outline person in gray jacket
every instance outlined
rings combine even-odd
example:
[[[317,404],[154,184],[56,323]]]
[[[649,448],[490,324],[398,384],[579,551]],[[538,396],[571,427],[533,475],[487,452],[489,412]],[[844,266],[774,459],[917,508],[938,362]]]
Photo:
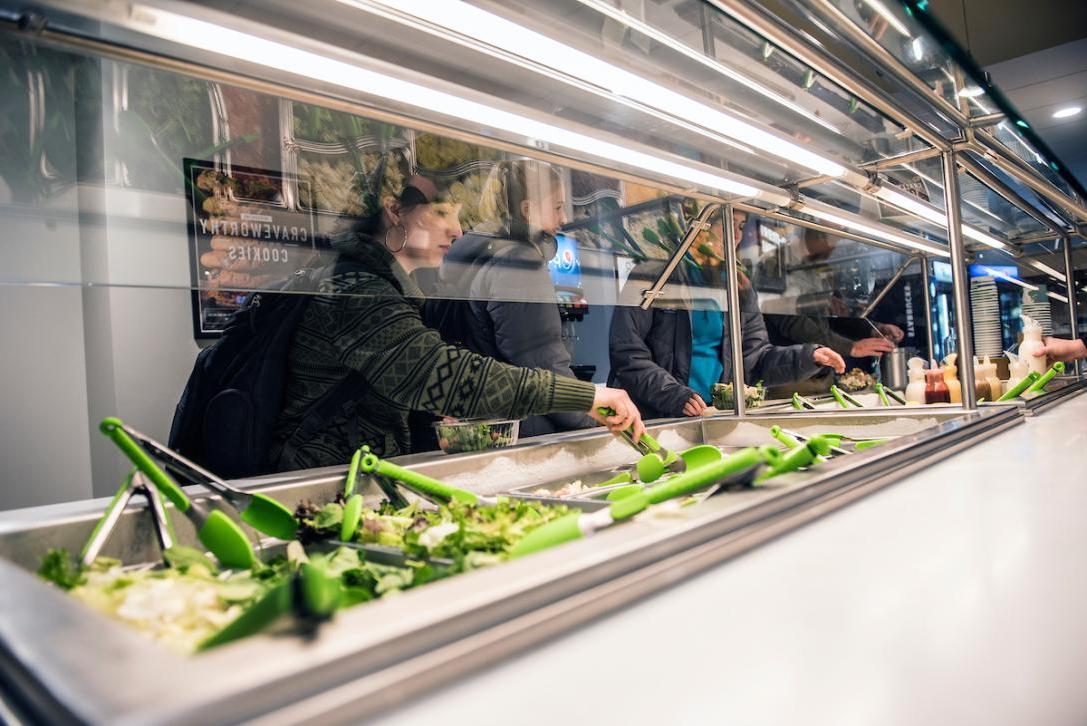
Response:
[[[493,169],[485,188],[481,209],[488,221],[456,241],[439,267],[435,292],[427,307],[427,322],[439,330],[446,341],[463,345],[474,352],[516,366],[541,369],[572,378],[571,355],[563,341],[557,296],[547,265],[558,249],[554,235],[565,221],[565,201],[561,176],[548,163],[527,159],[502,162]],[[530,417],[521,423],[520,434],[525,437],[594,426],[593,420],[583,414],[554,413]]]
[[[723,310],[724,286],[711,284],[725,276],[717,255],[694,252],[672,275],[662,297],[647,311],[638,306],[641,291],[648,287],[664,267],[664,262],[645,263],[634,270],[622,292],[612,320],[609,351],[611,367],[609,385],[625,389],[646,418],[699,416],[711,400],[712,384],[731,381],[731,343]],[[808,378],[827,366],[844,373],[845,365],[842,357],[829,348],[816,344],[771,346],[755,292],[745,274],[741,273],[740,306],[742,319],[744,370],[748,385],[759,380],[770,386]],[[736,227],[735,239],[739,242],[747,214],[735,211],[732,222]]]

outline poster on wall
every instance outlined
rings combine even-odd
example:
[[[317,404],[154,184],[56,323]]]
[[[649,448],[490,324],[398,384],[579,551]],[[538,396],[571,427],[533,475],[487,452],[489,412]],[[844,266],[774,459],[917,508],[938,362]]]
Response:
[[[254,291],[281,288],[295,271],[313,263],[317,255],[315,218],[312,210],[289,210],[284,204],[282,172],[233,166],[228,174],[208,160],[184,159],[192,281],[194,335],[198,340],[219,337],[234,314]],[[309,182],[298,180],[299,187]]]

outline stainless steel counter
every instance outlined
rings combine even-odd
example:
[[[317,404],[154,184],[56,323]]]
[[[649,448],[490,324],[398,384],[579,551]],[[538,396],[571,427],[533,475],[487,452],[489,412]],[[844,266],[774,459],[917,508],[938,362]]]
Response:
[[[624,610],[393,713],[380,721],[391,726],[474,723],[775,724],[1081,724],[1087,722],[1087,576],[1087,397],[1080,396],[945,460],[933,454],[930,466],[874,496]]]

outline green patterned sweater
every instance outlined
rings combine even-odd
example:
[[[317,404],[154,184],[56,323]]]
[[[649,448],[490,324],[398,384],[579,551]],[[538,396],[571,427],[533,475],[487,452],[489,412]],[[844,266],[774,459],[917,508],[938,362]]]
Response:
[[[410,452],[409,411],[416,410],[460,418],[491,417],[517,419],[555,412],[582,412],[590,410],[596,392],[592,384],[538,370],[511,366],[443,342],[438,333],[422,322],[423,293],[382,245],[363,237],[354,237],[346,254],[350,262],[323,281],[304,313],[290,345],[283,409],[277,421],[270,461],[275,470],[284,471],[346,463],[356,448],[366,443],[376,454],[387,457]],[[366,391],[357,399],[354,416],[342,415],[332,418],[312,437],[285,445],[312,404],[353,372],[366,379]]]

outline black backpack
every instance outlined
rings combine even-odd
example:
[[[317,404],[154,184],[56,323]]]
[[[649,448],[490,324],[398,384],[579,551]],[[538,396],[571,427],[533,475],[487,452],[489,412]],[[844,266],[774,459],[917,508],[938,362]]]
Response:
[[[220,339],[199,353],[174,414],[167,445],[222,477],[235,478],[267,473],[272,467],[268,460],[276,422],[282,410],[290,342],[318,282],[330,271],[326,268],[299,272],[279,289],[253,294],[245,306],[236,313]],[[311,405],[286,443],[295,446],[309,439],[332,417],[348,411],[367,386],[361,376],[351,375]]]

